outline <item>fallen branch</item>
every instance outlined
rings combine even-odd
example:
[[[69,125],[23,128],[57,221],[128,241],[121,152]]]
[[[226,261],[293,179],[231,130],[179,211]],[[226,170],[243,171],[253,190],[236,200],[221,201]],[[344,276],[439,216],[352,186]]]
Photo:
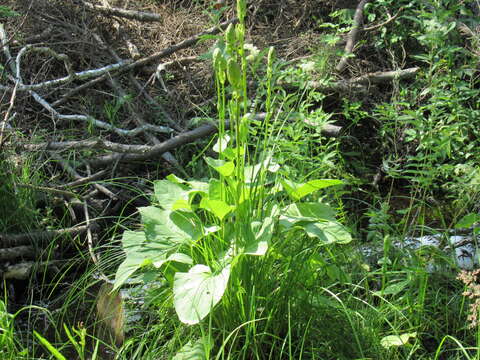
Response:
[[[87,8],[91,10],[97,11],[105,15],[112,16],[116,16],[126,18],[131,20],[135,20],[149,22],[159,22],[164,21],[160,15],[154,13],[130,10],[126,10],[121,8],[114,7],[110,7],[99,5],[92,4],[86,1],[82,1],[82,4]]]
[[[370,73],[354,78],[330,83],[322,81],[310,81],[307,83],[307,87],[316,89],[323,92],[367,92],[367,86],[374,84],[384,84],[396,80],[404,80],[412,78],[419,72],[420,68],[414,67],[415,68],[410,68],[390,71]],[[293,84],[280,84],[293,89]]]
[[[410,68],[390,71],[370,73],[348,80],[348,83],[358,85],[365,85],[367,86],[373,84],[383,84],[388,83],[394,80],[403,80],[412,78],[419,72],[420,68],[415,66],[414,68]]]
[[[73,237],[78,235],[84,232],[88,229],[88,225],[82,225],[69,228],[50,231],[44,231],[32,232],[20,234],[0,234],[0,248],[12,247],[31,244],[32,242],[37,243],[47,243],[56,238],[67,235]],[[95,226],[95,223],[91,223],[90,227],[91,226]]]
[[[186,172],[174,156],[170,152],[166,152],[161,155],[163,159],[169,163],[174,166],[184,175],[186,175]],[[137,125],[141,127],[146,125],[147,123],[141,115],[134,108],[131,104],[127,104],[129,105],[129,109],[133,116]],[[112,78],[108,80],[111,86],[120,97],[124,97],[127,95],[123,88],[115,79]],[[94,37],[100,45],[106,48],[110,53],[113,58],[117,61],[120,59],[114,50],[105,43],[101,37],[94,33]],[[147,131],[143,133],[146,138],[155,145],[162,143],[155,135]],[[160,108],[170,125],[175,128],[179,128],[173,120],[165,110],[164,111],[163,107]],[[137,88],[141,88],[141,86],[133,75],[134,74],[129,73],[129,79]],[[152,99],[155,104],[159,105],[156,101]]]
[[[88,161],[86,162],[92,166],[102,166],[117,162],[127,162],[142,161],[156,157],[168,151],[170,151],[178,147],[195,141],[201,138],[211,135],[217,131],[217,126],[214,124],[205,124],[193,130],[182,133],[172,138],[157,145],[151,146],[150,150],[141,154],[118,154],[118,153],[102,156]]]
[[[36,253],[34,248],[35,247],[31,246],[22,245],[20,246],[5,248],[0,248],[0,261],[12,261],[16,259],[21,257],[23,258],[27,258],[31,259],[35,258]]]
[[[84,199],[83,198],[82,196],[73,192],[68,191],[55,188],[48,187],[42,186],[38,186],[30,184],[15,183],[15,186],[20,187],[24,187],[36,190],[45,192],[49,192],[63,196],[67,198],[77,198],[80,200]]]
[[[347,64],[348,60],[351,55],[353,51],[354,46],[356,42],[357,35],[362,27],[363,21],[363,11],[364,7],[369,0],[361,0],[358,5],[355,12],[353,22],[353,27],[347,35],[347,40],[344,52],[344,54],[340,60],[336,67],[336,72],[342,72],[345,68]]]
[[[58,187],[62,188],[68,188],[83,185],[100,178],[107,173],[108,173],[108,169],[103,169],[94,174],[90,176],[84,177],[66,184],[63,184]]]
[[[55,152],[51,152],[51,157],[58,161],[58,162],[63,169],[71,176],[75,179],[80,180],[84,178],[80,175],[78,173],[70,164],[59,155]],[[117,195],[112,192],[104,186],[98,183],[94,183],[93,186],[98,190],[103,193],[111,199],[114,200],[118,200],[118,199]]]
[[[7,266],[3,271],[0,268],[0,274],[3,279],[12,280],[10,279],[21,280],[27,280],[34,269],[41,269],[43,268],[56,274],[60,273],[57,265],[63,264],[67,261],[63,260],[48,260],[50,261],[42,262],[38,263],[29,261],[30,262],[24,262],[17,264]]]

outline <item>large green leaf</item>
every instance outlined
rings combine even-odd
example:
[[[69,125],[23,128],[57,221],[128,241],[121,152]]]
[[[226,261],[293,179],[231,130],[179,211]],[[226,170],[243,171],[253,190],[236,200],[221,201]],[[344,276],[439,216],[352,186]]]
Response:
[[[144,266],[151,265],[159,267],[164,263],[168,261],[174,261],[188,264],[192,264],[191,258],[184,254],[172,253],[176,248],[175,244],[152,242],[147,241],[144,232],[139,231],[135,232],[131,231],[125,231],[122,237],[122,246],[126,256],[125,260],[119,266],[116,273],[114,287],[114,291],[122,285],[132,276],[134,272]]]
[[[220,180],[216,179],[210,179],[208,190],[208,197],[213,200],[222,200],[222,193],[224,190],[223,188],[224,186]]]
[[[175,309],[181,321],[187,324],[196,324],[208,315],[213,308],[221,299],[227,286],[230,273],[230,266],[226,266],[219,274],[212,274],[210,268],[204,265],[198,264],[191,268],[188,273],[177,272],[175,275],[173,288]]]
[[[287,229],[296,224],[303,221],[308,221],[312,222],[329,220],[330,221],[335,221],[335,210],[329,206],[318,202],[312,202],[308,203],[295,203],[288,206],[283,209],[283,213],[280,217],[280,224]]]
[[[172,245],[172,243],[185,243],[199,240],[202,236],[202,224],[194,214],[190,212],[180,211],[174,211],[164,210],[157,207],[150,206],[139,208],[144,226],[146,236],[149,241]]]
[[[299,200],[308,195],[320,189],[336,185],[344,184],[341,180],[329,179],[320,179],[308,181],[307,183],[297,183],[284,179],[281,182],[283,187],[288,194],[295,200]]]
[[[298,224],[303,227],[307,235],[311,237],[315,237],[327,244],[337,243],[344,244],[349,243],[352,239],[350,234],[343,225],[337,222],[333,221],[320,221],[316,222],[311,222]]]
[[[207,210],[211,212],[217,217],[221,220],[223,220],[225,216],[229,214],[235,207],[221,200],[212,200],[207,198],[203,198],[200,204],[200,207]]]
[[[194,342],[190,341],[185,344],[177,353],[172,360],[207,360],[207,355],[208,349],[210,349],[212,345],[212,339],[207,336],[198,339]]]
[[[380,341],[381,345],[385,348],[396,347],[401,346],[407,344],[410,338],[415,338],[417,335],[416,331],[411,333],[406,333],[399,335],[391,335],[383,337]]]
[[[214,159],[209,157],[205,157],[205,161],[206,161],[208,165],[224,176],[227,177],[233,174],[235,167],[233,162],[231,161],[227,161]]]
[[[248,237],[244,253],[248,255],[253,255],[260,256],[264,255],[267,251],[272,237],[274,232],[275,224],[274,218],[268,217],[264,218],[262,222],[257,222],[259,221],[252,222],[251,227],[253,235]]]
[[[154,182],[154,190],[155,196],[161,207],[167,210],[174,210],[183,208],[190,209],[188,201],[188,197],[189,191],[184,185],[166,180],[160,180]]]

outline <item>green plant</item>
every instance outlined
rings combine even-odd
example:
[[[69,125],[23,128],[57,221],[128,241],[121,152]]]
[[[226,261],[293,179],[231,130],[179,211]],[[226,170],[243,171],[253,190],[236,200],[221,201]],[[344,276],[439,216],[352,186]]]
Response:
[[[86,349],[86,345],[87,333],[85,328],[81,327],[77,329],[73,327],[71,332],[64,323],[64,330],[68,338],[69,343],[73,346],[80,360],[84,360],[87,359]],[[47,350],[58,360],[66,360],[67,358],[52,344],[48,340],[38,333],[39,332],[34,331],[34,335]],[[99,341],[96,341],[96,345],[91,357],[87,358],[93,360],[97,359],[97,355],[98,351]]]
[[[7,360],[22,359],[26,359],[28,355],[28,351],[25,349],[22,350],[16,338],[14,327],[14,320],[16,315],[9,314],[7,310],[6,303],[2,300],[0,300],[0,358]]]
[[[9,7],[8,6],[0,5],[0,17],[10,17],[19,16],[20,14]]]
[[[251,150],[249,136],[252,120],[248,114],[247,79],[247,62],[244,45],[244,31],[245,1],[239,0],[237,6],[240,23],[227,29],[225,33],[225,50],[217,48],[213,53],[213,62],[216,76],[219,129],[218,139],[213,149],[218,155],[218,159],[205,157],[206,164],[218,175],[208,181],[184,180],[172,175],[154,183],[155,205],[139,209],[144,229],[140,231],[125,231],[121,244],[127,256],[117,270],[114,290],[129,280],[136,271],[142,268],[148,269],[143,281],[155,279],[161,274],[166,280],[173,294],[173,305],[180,320],[187,325],[201,324],[204,319],[220,328],[226,324],[240,324],[232,318],[232,309],[244,320],[246,337],[254,336],[257,301],[262,302],[264,285],[254,280],[273,270],[274,258],[288,266],[290,255],[285,250],[298,239],[313,239],[322,246],[351,241],[350,233],[335,219],[335,211],[327,205],[317,201],[300,201],[309,198],[320,189],[342,184],[339,180],[319,179],[298,183],[277,175],[279,168],[272,154],[273,138],[270,127],[274,110],[271,82],[274,57],[272,48],[267,55],[266,117],[263,123],[258,125],[264,137],[256,136],[255,149]],[[197,343],[190,343],[181,349],[201,347],[207,358],[212,349],[206,333],[202,329],[202,335]],[[221,302],[218,311],[212,311]],[[308,242],[303,240],[299,244]]]

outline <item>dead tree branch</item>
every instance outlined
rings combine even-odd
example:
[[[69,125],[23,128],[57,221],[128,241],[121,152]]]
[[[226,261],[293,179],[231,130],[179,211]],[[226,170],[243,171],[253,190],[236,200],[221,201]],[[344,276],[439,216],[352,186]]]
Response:
[[[159,22],[164,21],[160,15],[154,13],[130,10],[126,10],[121,8],[107,6],[97,5],[86,1],[82,1],[82,4],[87,8],[91,10],[96,11],[108,16],[114,16],[126,18],[131,20],[135,20],[147,22]]]
[[[347,35],[347,40],[344,52],[344,54],[339,62],[336,67],[336,72],[342,72],[345,68],[347,64],[349,58],[353,52],[354,45],[355,45],[358,34],[362,27],[363,21],[363,10],[365,6],[370,0],[361,0],[358,5],[355,12],[353,22],[353,27]]]
[[[157,145],[152,146],[149,151],[141,154],[114,154],[106,155],[87,161],[92,166],[104,166],[118,161],[121,162],[128,162],[143,161],[157,157],[166,152],[174,149],[178,147],[195,141],[199,139],[210,135],[217,131],[217,126],[214,124],[205,124],[193,130],[182,133],[172,138]]]
[[[17,246],[28,245],[32,243],[47,243],[54,239],[58,237],[65,236],[69,236],[74,237],[86,231],[88,227],[87,225],[80,225],[74,227],[50,231],[43,231],[33,232],[18,234],[0,234],[0,248],[16,247]],[[90,226],[96,226],[95,222],[91,222]]]

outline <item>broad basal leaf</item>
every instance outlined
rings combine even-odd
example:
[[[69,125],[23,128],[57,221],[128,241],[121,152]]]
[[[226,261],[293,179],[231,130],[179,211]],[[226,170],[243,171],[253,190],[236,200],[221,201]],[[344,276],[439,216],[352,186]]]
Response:
[[[329,179],[320,179],[308,181],[307,183],[296,183],[285,179],[281,181],[282,185],[287,193],[295,200],[299,200],[308,195],[320,189],[336,185],[344,184],[341,180]]]
[[[335,210],[329,206],[321,203],[315,202],[309,203],[295,203],[290,205],[283,209],[282,214],[280,217],[280,223],[283,227],[288,229],[298,223],[303,221],[312,222],[329,220],[330,221],[335,221]]]
[[[415,338],[417,335],[416,331],[411,333],[407,333],[399,335],[391,335],[383,337],[380,342],[383,347],[385,348],[389,348],[394,346],[396,347],[401,346],[407,344],[410,338]]]
[[[126,256],[125,260],[119,266],[116,273],[114,287],[113,291],[117,289],[122,285],[132,276],[134,272],[144,266],[151,265],[159,267],[167,261],[173,261],[191,264],[192,260],[187,255],[173,253],[175,254],[168,255],[175,247],[167,243],[148,242],[144,233],[140,231],[135,232],[131,231],[125,231],[122,238],[122,246]]]
[[[217,303],[221,300],[228,283],[230,272],[230,266],[225,267],[219,274],[212,274],[210,268],[207,266],[199,264],[191,268],[188,273],[177,272],[175,275],[173,290],[174,294],[174,305],[179,318],[183,323],[190,324],[196,324],[206,317]]]
[[[264,218],[262,222],[252,222],[251,226],[252,230],[253,236],[247,239],[247,243],[245,249],[245,254],[251,255],[262,256],[267,252],[270,241],[273,235],[274,230],[275,226],[274,218],[268,217]]]
[[[337,243],[344,244],[349,243],[352,239],[350,234],[343,225],[337,222],[333,221],[318,221],[316,222],[311,222],[303,224],[304,223],[300,224],[304,229],[307,235],[311,237],[316,237],[321,241],[327,244]]]
[[[225,216],[229,214],[235,207],[231,205],[229,205],[225,202],[221,200],[212,200],[207,198],[203,198],[200,204],[200,207],[207,210],[211,212],[218,218],[221,220],[223,220]]]
[[[206,336],[199,339],[194,342],[190,341],[181,348],[173,358],[172,360],[207,360],[208,353],[207,355],[208,349],[212,348],[212,338]]]
[[[206,161],[208,165],[224,176],[227,177],[233,174],[235,167],[233,162],[232,161],[228,161],[213,159],[214,158],[205,157],[205,161]]]
[[[199,240],[202,236],[202,225],[196,216],[192,213],[178,210],[174,211],[164,210],[157,207],[150,206],[138,208],[144,224],[145,233],[148,240],[154,242],[170,244],[186,243],[186,242]]]
[[[188,202],[188,198],[189,190],[184,185],[166,180],[160,180],[154,182],[154,190],[155,196],[159,204],[163,209],[170,210],[174,210],[183,208],[191,210]]]

